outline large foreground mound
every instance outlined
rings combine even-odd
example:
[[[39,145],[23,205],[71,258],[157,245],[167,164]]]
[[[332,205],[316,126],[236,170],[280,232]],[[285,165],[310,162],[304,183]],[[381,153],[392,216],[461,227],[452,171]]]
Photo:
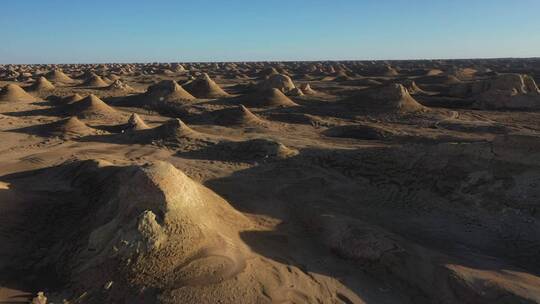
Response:
[[[84,303],[135,303],[141,300],[145,303],[212,303],[218,300],[222,303],[251,303],[320,302],[336,297],[330,289],[337,287],[321,285],[305,273],[253,254],[240,238],[240,232],[252,227],[250,221],[234,209],[223,199],[207,188],[197,183],[168,163],[158,162],[143,166],[115,167],[106,162],[91,160],[67,164],[12,178],[11,183],[26,186],[28,192],[38,180],[51,194],[40,204],[39,213],[30,199],[19,207],[25,210],[21,219],[33,225],[11,227],[20,243],[25,245],[13,256],[0,256],[0,269],[23,274],[29,272],[39,274],[34,284],[44,287],[55,282],[63,297],[75,299],[84,293]],[[47,295],[50,300],[59,297],[53,293]],[[35,194],[39,193],[41,186],[36,186]]]

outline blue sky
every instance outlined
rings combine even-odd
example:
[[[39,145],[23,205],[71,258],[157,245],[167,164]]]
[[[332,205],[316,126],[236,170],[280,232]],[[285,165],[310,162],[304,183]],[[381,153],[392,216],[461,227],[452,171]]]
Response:
[[[294,60],[385,59],[512,57],[540,57],[540,0],[280,0],[192,0],[188,1],[156,0],[8,0],[2,2],[0,22],[0,63],[35,63],[215,61]]]

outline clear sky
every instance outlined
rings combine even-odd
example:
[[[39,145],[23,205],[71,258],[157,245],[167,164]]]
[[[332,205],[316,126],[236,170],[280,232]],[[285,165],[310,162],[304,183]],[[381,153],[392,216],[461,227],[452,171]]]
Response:
[[[540,57],[540,0],[189,0],[6,0],[0,2],[0,63],[39,63],[217,61],[380,59],[515,57]]]

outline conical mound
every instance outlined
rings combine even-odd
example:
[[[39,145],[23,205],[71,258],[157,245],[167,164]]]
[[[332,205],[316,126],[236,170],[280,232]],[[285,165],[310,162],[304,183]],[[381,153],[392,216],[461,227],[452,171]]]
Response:
[[[227,93],[206,74],[203,74],[203,76],[183,85],[187,91],[197,98],[217,98],[226,97],[230,95]]]
[[[0,102],[15,102],[34,101],[37,99],[36,98],[29,94],[23,89],[19,86],[15,84],[7,84],[0,92]]]
[[[216,123],[227,126],[235,125],[242,126],[262,126],[268,124],[256,115],[252,113],[249,109],[242,105],[238,105],[240,106],[234,108],[222,110],[218,115],[216,119]]]
[[[110,118],[118,116],[118,112],[103,101],[95,95],[91,94],[83,99],[70,105],[69,111],[73,114],[81,118],[89,118],[108,117]]]
[[[179,84],[172,80],[164,80],[160,82],[149,87],[145,93],[146,97],[150,98],[151,102],[162,101],[168,102],[183,101],[191,101],[197,99],[189,93],[183,88]]]
[[[55,89],[55,86],[44,77],[42,76],[38,78],[35,83],[31,85],[28,89],[32,91],[51,91]]]
[[[75,81],[60,70],[53,70],[51,71],[45,75],[46,78],[51,81],[57,83],[63,83],[67,84],[72,83]]]
[[[94,87],[105,87],[109,86],[100,76],[96,75],[93,75],[87,79],[83,84],[83,86]]]
[[[123,129],[125,131],[135,131],[148,129],[150,128],[144,121],[140,116],[135,113],[133,113],[130,117],[127,123]]]
[[[272,106],[273,107],[283,107],[298,106],[282,92],[278,89],[274,88],[258,91],[242,99],[245,99],[244,104],[251,106],[260,107]]]
[[[313,90],[310,85],[311,84],[307,83],[302,86],[301,87],[302,92],[306,95],[312,95],[317,93],[317,91]]]
[[[383,69],[383,75],[386,76],[390,76],[388,77],[394,76],[398,76],[399,74],[397,70],[390,66],[385,66]]]
[[[394,113],[416,112],[428,110],[427,108],[418,103],[409,93],[403,85],[399,84],[389,84],[391,85],[367,90],[358,95],[347,100],[353,103],[353,105],[366,111]]]
[[[50,135],[64,137],[76,137],[85,136],[91,134],[93,134],[95,130],[89,127],[81,121],[76,117],[70,117],[50,124],[45,127],[45,132]]]
[[[181,139],[197,139],[202,138],[202,134],[192,129],[181,120],[177,118],[168,121],[162,125],[158,127],[153,129],[155,135],[154,139],[164,139],[169,141],[173,141]]]
[[[118,79],[115,79],[107,88],[107,90],[118,91],[123,91],[127,92],[135,90],[132,87]]]
[[[244,271],[250,251],[240,238],[240,232],[254,227],[249,220],[226,201],[208,188],[193,180],[169,163],[157,161],[143,166],[116,167],[104,161],[91,160],[67,163],[60,166],[43,170],[30,180],[46,184],[51,191],[72,194],[84,193],[78,204],[70,203],[70,198],[55,196],[56,201],[60,201],[72,211],[67,219],[50,205],[42,211],[31,213],[31,220],[42,229],[31,227],[24,231],[47,245],[39,251],[39,246],[31,241],[18,258],[41,262],[35,268],[52,266],[54,275],[62,274],[73,290],[83,290],[90,300],[102,298],[104,286],[113,283],[114,292],[107,295],[106,303],[128,303],[138,297],[132,290],[155,288],[166,298],[165,303],[210,303],[215,296],[203,295],[198,291],[201,285],[211,289],[211,294],[227,294],[227,298],[233,298],[235,292],[226,284],[218,284],[227,281],[235,284],[234,289],[253,288],[257,283],[242,277],[242,282],[238,282],[236,276]],[[264,298],[262,294],[249,295],[249,303],[257,303]],[[45,224],[47,219],[55,222],[54,227]],[[175,291],[175,296],[168,296],[169,291]]]
[[[177,118],[168,121],[157,127],[149,129],[130,132],[129,139],[130,141],[142,144],[149,144],[174,148],[178,152],[185,152],[194,151],[212,146],[216,144],[220,141],[220,138],[214,135],[200,132],[192,129],[179,119]]]
[[[258,84],[258,88],[262,90],[277,89],[284,93],[289,93],[287,92],[291,91],[296,88],[296,87],[292,80],[289,76],[281,74],[272,74],[274,75],[270,75],[267,79]]]

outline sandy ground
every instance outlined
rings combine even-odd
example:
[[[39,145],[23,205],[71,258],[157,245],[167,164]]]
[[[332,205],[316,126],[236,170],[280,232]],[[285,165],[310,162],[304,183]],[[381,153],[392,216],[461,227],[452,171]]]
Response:
[[[480,109],[474,106],[476,96],[449,94],[454,86],[439,76],[425,76],[436,68],[460,78],[460,83],[472,83],[496,77],[490,74],[469,75],[474,63],[444,63],[400,62],[391,71],[380,63],[371,68],[353,63],[186,65],[186,71],[162,72],[167,66],[126,65],[119,77],[128,90],[95,87],[101,80],[110,85],[116,66],[67,66],[62,69],[75,80],[70,85],[50,80],[54,88],[38,91],[29,90],[32,81],[3,80],[0,85],[19,84],[35,99],[22,97],[0,103],[0,303],[23,303],[42,290],[52,303],[97,303],[540,303],[540,227],[538,223],[540,114],[533,109]],[[285,80],[271,78],[276,69],[291,76],[294,87],[303,88],[306,94],[298,97]],[[95,97],[72,102],[60,98],[75,94]],[[509,65],[494,60],[491,69],[504,73]],[[77,72],[94,71],[101,79],[77,77]],[[44,75],[52,67],[20,67]],[[190,74],[202,80],[202,84],[185,84]],[[537,72],[538,63],[528,62],[530,69],[519,73]],[[177,80],[179,89],[169,82],[148,88],[162,80]],[[127,123],[133,113],[137,114],[136,123]],[[196,71],[209,72],[206,79]],[[406,84],[414,79],[416,88]],[[263,86],[278,88],[277,93]]]

